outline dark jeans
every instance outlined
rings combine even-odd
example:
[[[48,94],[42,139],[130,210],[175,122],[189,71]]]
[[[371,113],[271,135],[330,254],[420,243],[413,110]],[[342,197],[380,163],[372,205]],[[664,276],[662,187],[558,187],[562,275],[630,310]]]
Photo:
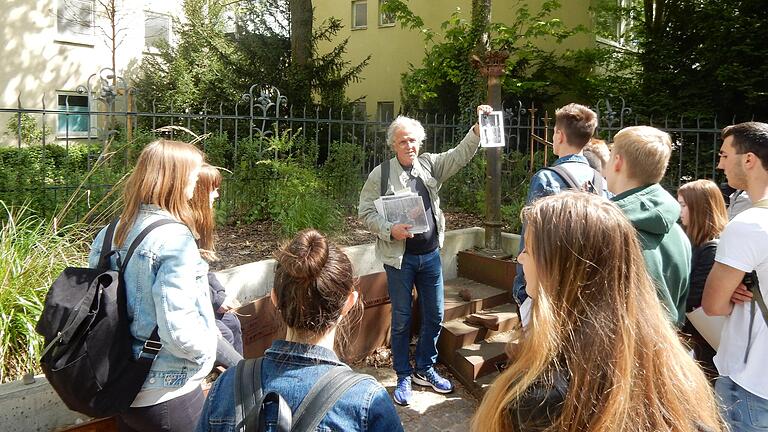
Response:
[[[240,322],[236,315],[230,312],[229,312],[216,316],[216,325],[225,340],[230,343],[237,352],[242,355],[243,351],[242,331]]]
[[[416,286],[421,325],[415,356],[416,372],[422,372],[432,367],[437,360],[437,342],[444,313],[444,294],[441,259],[439,249],[422,255],[405,254],[400,270],[388,265],[384,266],[387,276],[388,289],[392,307],[391,339],[393,362],[393,366],[398,377],[410,376],[413,371],[409,358],[409,348],[411,328],[412,287]]]
[[[193,431],[201,414],[205,398],[201,388],[199,387],[187,394],[159,404],[145,407],[131,408],[118,416],[118,431],[123,432],[153,432],[157,431],[170,432],[186,432]]]

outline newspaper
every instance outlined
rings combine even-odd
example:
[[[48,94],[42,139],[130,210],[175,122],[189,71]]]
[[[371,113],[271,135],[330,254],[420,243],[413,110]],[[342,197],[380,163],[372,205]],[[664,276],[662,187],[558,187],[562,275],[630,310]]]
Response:
[[[424,233],[429,230],[428,226],[427,217],[422,198],[416,193],[406,190],[393,195],[389,195],[381,197],[375,200],[374,204],[379,214],[383,216],[387,221],[393,224],[408,224],[412,226],[408,231],[414,234]]]

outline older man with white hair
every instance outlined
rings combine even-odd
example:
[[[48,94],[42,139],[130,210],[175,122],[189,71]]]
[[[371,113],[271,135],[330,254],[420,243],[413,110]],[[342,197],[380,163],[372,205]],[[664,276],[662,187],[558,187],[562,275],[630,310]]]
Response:
[[[437,357],[437,342],[444,314],[442,265],[439,250],[443,243],[445,222],[438,195],[442,183],[468,163],[476,152],[480,142],[479,128],[476,123],[456,147],[443,153],[418,153],[426,133],[418,120],[399,115],[390,125],[387,132],[387,140],[395,155],[372,170],[361,192],[359,206],[359,217],[369,230],[377,236],[376,255],[384,264],[392,307],[391,343],[394,368],[397,374],[397,384],[393,396],[395,402],[401,405],[408,405],[412,396],[411,383],[432,387],[436,392],[445,393],[453,392],[453,384],[438,374],[434,367]],[[403,190],[408,190],[419,195],[423,202],[427,217],[427,230],[420,233],[410,233],[411,225],[388,222],[376,209],[374,201],[383,195],[390,195]],[[412,288],[416,285],[421,321],[415,356],[415,370],[411,365],[409,357],[411,322]],[[482,105],[477,108],[479,114],[492,112],[491,106]]]

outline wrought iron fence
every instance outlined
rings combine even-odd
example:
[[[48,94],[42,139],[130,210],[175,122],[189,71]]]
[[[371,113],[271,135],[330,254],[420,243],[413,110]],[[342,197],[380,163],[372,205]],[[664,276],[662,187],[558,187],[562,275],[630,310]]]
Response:
[[[293,106],[274,87],[252,86],[247,93],[227,107],[224,103],[180,110],[170,107],[163,109],[154,101],[148,102],[149,110],[130,110],[132,91],[125,92],[128,103],[123,103],[123,110],[114,110],[114,99],[100,111],[97,103],[88,105],[87,110],[72,111],[67,103],[52,110],[42,98],[40,108],[23,107],[20,102],[14,107],[0,109],[6,116],[6,142],[17,149],[40,148],[35,164],[40,170],[38,177],[19,182],[9,175],[0,177],[0,199],[12,202],[42,192],[48,205],[40,205],[39,210],[48,216],[61,206],[62,198],[77,189],[82,176],[49,176],[50,164],[66,163],[75,148],[82,153],[83,143],[88,142],[85,156],[78,160],[85,172],[104,155],[107,148],[115,149],[114,140],[122,143],[121,163],[127,169],[143,143],[138,141],[160,135],[181,139],[179,129],[159,129],[164,126],[181,126],[195,133],[210,136],[202,141],[203,150],[217,158],[216,162],[231,171],[227,181],[235,179],[265,182],[264,178],[249,176],[249,172],[258,160],[278,157],[279,149],[270,147],[271,140],[286,137],[314,148],[312,164],[319,168],[335,156],[333,151],[342,151],[334,143],[348,143],[363,154],[356,183],[362,181],[373,168],[389,155],[385,132],[391,118],[373,119],[362,112]],[[629,125],[648,124],[669,132],[673,136],[674,148],[664,185],[673,190],[687,180],[703,177],[718,179],[716,168],[721,124],[717,118],[647,118],[635,113],[619,99],[619,105],[605,99],[594,105],[599,120],[598,135],[609,141],[618,130]],[[554,159],[551,150],[534,138],[549,139],[554,125],[554,115],[538,106],[525,107],[520,102],[503,108],[506,143],[504,169],[505,183],[513,185],[525,182],[529,173]],[[423,151],[438,152],[453,147],[469,129],[470,124],[460,124],[454,116],[430,114],[411,114],[424,125],[427,137],[423,145]],[[92,191],[88,198],[92,201],[105,194],[110,185],[97,179],[86,181],[85,188]],[[28,124],[24,116],[32,116],[43,134],[39,142],[29,142]],[[78,123],[72,119],[86,120],[87,130],[70,131],[70,125]],[[64,157],[53,161],[51,144],[64,150]],[[348,199],[354,192],[329,190],[329,195]],[[238,200],[242,194],[230,192],[222,195],[225,200]],[[53,121],[58,122],[54,139],[49,132]],[[483,189],[482,183],[467,186]],[[521,161],[526,164],[527,170],[520,170]],[[113,163],[104,169],[117,169]],[[0,155],[8,153],[9,148],[5,147]]]

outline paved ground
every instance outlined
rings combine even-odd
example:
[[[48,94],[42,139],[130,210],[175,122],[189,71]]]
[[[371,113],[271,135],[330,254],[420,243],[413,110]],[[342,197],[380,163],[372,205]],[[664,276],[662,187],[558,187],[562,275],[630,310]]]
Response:
[[[395,405],[406,432],[465,432],[469,430],[469,422],[477,407],[478,403],[474,397],[462,386],[454,380],[456,388],[453,393],[445,395],[439,394],[429,390],[420,390],[424,387],[414,386],[414,395],[413,402],[407,407]],[[387,391],[391,394],[396,383],[396,376],[391,367],[376,368],[372,367],[357,367],[356,370],[373,376],[386,387]]]

